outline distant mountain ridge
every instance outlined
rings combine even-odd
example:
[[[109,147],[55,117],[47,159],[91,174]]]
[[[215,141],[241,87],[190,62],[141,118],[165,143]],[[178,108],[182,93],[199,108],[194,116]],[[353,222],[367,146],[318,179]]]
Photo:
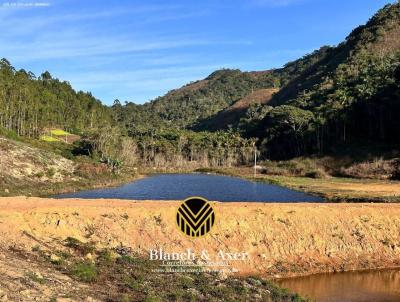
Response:
[[[324,47],[320,50],[295,61],[287,64],[282,68],[262,71],[243,72],[239,70],[227,69],[217,70],[204,79],[190,83],[179,88],[172,90],[163,96],[142,105],[138,105],[133,103],[127,103],[124,107],[124,111],[122,120],[131,124],[154,128],[162,126],[181,128],[190,128],[206,130],[217,129],[226,129],[229,125],[220,125],[216,127],[205,121],[212,120],[212,117],[222,113],[237,102],[247,97],[255,91],[263,89],[272,89],[276,90],[285,85],[298,76],[323,56],[329,47]],[[234,120],[234,124],[238,124],[238,120]],[[206,129],[206,125],[210,125],[210,129]]]
[[[242,72],[238,70],[223,69],[214,72],[205,79],[191,83],[180,88],[172,90],[165,95],[142,105],[136,105],[129,102],[125,107],[124,120],[128,119],[135,124],[142,124],[143,116],[146,116],[146,120],[152,120],[151,124],[155,127],[162,125],[179,128],[190,128],[200,121],[208,118],[227,108],[248,95],[255,90],[268,88],[272,88],[279,85],[277,77],[273,73],[273,71],[261,72]]]
[[[275,107],[260,120],[252,133],[247,132],[247,135],[259,137],[267,156],[291,157],[309,153],[323,153],[340,146],[348,146],[361,143],[366,148],[376,145],[396,145],[400,143],[399,135],[400,123],[400,3],[386,5],[364,25],[358,27],[341,43],[337,47],[325,48],[318,53],[319,59],[281,88],[273,97],[269,104]]]
[[[262,71],[245,72],[235,69],[217,70],[204,79],[190,83],[142,105],[131,103],[121,104],[118,100],[110,107],[103,105],[89,93],[76,92],[69,83],[54,79],[47,71],[39,77],[23,70],[16,71],[6,59],[0,60],[0,127],[14,131],[21,136],[38,137],[44,129],[51,127],[70,129],[75,133],[91,131],[114,126],[122,131],[124,135],[137,136],[148,135],[152,144],[155,132],[170,131],[230,131],[243,137],[258,140],[257,146],[267,158],[288,158],[307,154],[324,153],[339,145],[363,144],[367,146],[375,144],[400,144],[398,132],[400,128],[400,2],[384,6],[364,25],[358,27],[351,32],[345,41],[336,46],[325,46],[280,68]]]
[[[285,85],[272,101],[272,105],[277,105],[290,102],[299,97],[303,93],[313,89],[317,85],[324,86],[323,83],[333,76],[344,65],[351,65],[357,68],[357,59],[363,56],[373,55],[381,58],[399,51],[400,49],[400,25],[399,21],[400,11],[400,3],[392,5],[387,5],[376,14],[364,25],[362,25],[353,30],[344,42],[340,43],[337,47],[327,47],[321,48],[318,52],[319,59],[292,81]],[[318,87],[323,89],[325,87]]]
[[[258,137],[260,149],[267,150],[265,156],[292,157],[307,153],[324,152],[332,146],[370,141],[374,143],[395,143],[399,141],[396,129],[400,129],[399,77],[400,73],[400,2],[387,5],[376,13],[366,24],[358,27],[351,32],[345,41],[334,47],[324,46],[310,54],[287,64],[282,68],[258,72],[244,72],[228,69],[216,71],[204,79],[171,91],[165,95],[141,106],[127,104],[126,108],[133,107],[133,114],[126,111],[130,124],[140,125],[143,118],[152,120],[152,128],[169,127],[209,131],[233,129],[248,137]]]

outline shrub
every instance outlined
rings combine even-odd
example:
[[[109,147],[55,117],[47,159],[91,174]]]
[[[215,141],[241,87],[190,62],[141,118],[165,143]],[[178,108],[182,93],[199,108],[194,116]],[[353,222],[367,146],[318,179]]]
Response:
[[[394,164],[394,170],[391,176],[391,179],[394,180],[400,180],[400,160],[396,160]]]
[[[106,265],[112,265],[115,261],[115,257],[112,252],[108,249],[103,249],[105,250],[100,251],[98,258],[98,260],[101,264]]]
[[[38,172],[33,175],[38,178],[42,178],[44,176],[44,172],[40,171],[42,172]]]
[[[92,282],[96,280],[97,276],[97,270],[94,264],[90,262],[79,262],[74,265],[73,265],[71,273],[77,280],[85,282]]]
[[[0,127],[0,135],[4,136],[5,137],[10,139],[19,141],[20,139],[20,138],[16,132],[12,130],[8,130],[2,127]]]
[[[46,176],[50,178],[52,178],[56,173],[56,172],[55,168],[51,167],[53,168],[49,168],[46,173]]]
[[[29,271],[29,272],[26,273],[26,277],[33,281],[34,282],[41,284],[44,284],[46,281],[40,273],[34,272]]]
[[[328,175],[324,169],[324,167],[318,163],[316,159],[304,158],[297,158],[287,161],[270,161],[264,162],[264,166],[263,173],[271,175],[294,176],[303,176],[316,178],[320,178],[325,177]]]
[[[365,178],[386,179],[393,178],[396,173],[396,164],[397,160],[385,160],[381,158],[376,158],[371,161],[367,161],[351,165],[345,168],[341,168],[340,172],[343,176],[357,178]]]
[[[329,176],[326,171],[321,168],[318,168],[314,170],[306,173],[305,175],[306,177],[315,178],[328,178]]]
[[[67,237],[64,241],[64,245],[67,247],[71,248],[80,253],[83,255],[85,255],[89,253],[93,253],[95,251],[95,247],[93,244],[89,243],[84,243],[75,238],[71,237]]]
[[[82,164],[79,164],[75,172],[75,174],[81,177],[88,178],[92,177],[93,176],[104,174],[108,172],[108,168],[106,164],[85,163],[80,163]]]
[[[137,262],[137,261],[134,257],[127,255],[123,255],[117,259],[117,263],[122,264],[128,264],[128,265],[132,264],[136,264]]]

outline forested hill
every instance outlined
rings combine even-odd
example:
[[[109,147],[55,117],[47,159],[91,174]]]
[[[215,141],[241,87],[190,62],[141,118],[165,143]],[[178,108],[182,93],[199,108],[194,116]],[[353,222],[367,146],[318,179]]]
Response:
[[[118,112],[119,120],[125,121],[131,125],[145,125],[148,127],[152,126],[157,128],[163,125],[170,127],[183,128],[187,128],[199,121],[207,118],[230,106],[250,93],[254,90],[265,88],[271,88],[279,85],[278,79],[274,75],[272,71],[262,72],[242,72],[238,70],[223,69],[214,72],[204,79],[189,84],[169,92],[165,95],[143,105],[138,105],[129,103],[122,109],[117,102],[113,108]]]
[[[150,102],[140,105],[129,103],[123,106],[117,100],[113,107],[118,120],[130,128],[134,127],[143,128],[158,128],[162,126],[178,128],[190,128],[198,130],[212,130],[227,129],[230,124],[238,124],[239,120],[230,120],[221,124],[221,120],[217,115],[222,113],[237,102],[247,98],[247,106],[253,103],[248,97],[252,94],[256,93],[255,103],[264,103],[270,98],[270,94],[266,92],[264,101],[259,99],[260,94],[267,89],[279,89],[301,74],[305,70],[320,60],[330,48],[322,47],[321,49],[296,61],[286,64],[283,68],[263,71],[243,72],[239,70],[223,69],[214,72],[204,79],[186,85],[180,88],[171,91],[166,94]],[[242,114],[234,115],[239,119]]]
[[[232,129],[237,129],[241,118],[245,116],[247,112],[261,108],[266,107],[265,105],[269,103],[272,97],[278,90],[278,88],[266,88],[262,89],[259,89],[252,92],[236,102],[232,105],[225,109],[210,117],[206,119],[200,120],[192,129],[199,130],[205,130],[212,131]]]
[[[364,25],[357,27],[344,41],[335,47],[324,46],[309,55],[287,64],[283,68],[261,72],[241,72],[237,70],[221,70],[215,72],[205,79],[172,91],[164,96],[142,106],[130,104],[124,107],[118,105],[114,107],[120,113],[119,120],[125,122],[128,128],[149,127],[159,128],[164,126],[200,130],[222,130],[230,128],[237,130],[247,137],[257,137],[259,146],[265,157],[276,158],[288,158],[301,155],[330,152],[338,146],[363,145],[395,145],[399,143],[400,115],[399,84],[400,66],[400,3],[395,3],[384,7]],[[269,89],[279,89],[273,96],[267,95],[262,99],[258,99],[261,94]]]
[[[112,119],[111,110],[96,99],[89,93],[85,93],[81,91],[76,92],[68,82],[63,82],[57,79],[52,78],[49,72],[44,72],[41,76],[37,77],[32,73],[24,70],[15,70],[10,63],[5,58],[0,61],[0,127],[13,131],[22,136],[37,137],[43,129],[51,127],[60,127],[74,132],[78,132],[82,130],[88,130],[109,123]]]
[[[365,69],[369,60],[378,60],[387,57],[394,57],[400,49],[400,3],[392,5],[388,5],[371,18],[367,24],[357,27],[345,40],[336,47],[324,48],[317,61],[304,71],[287,85],[283,86],[280,92],[276,94],[272,102],[273,105],[280,105],[307,99],[307,95],[317,90],[332,91],[335,89],[340,77],[351,76],[353,79],[357,77],[361,79],[362,73]]]
[[[326,48],[318,60],[286,85],[274,96],[269,104],[273,106],[254,119],[250,116],[242,125],[242,131],[248,135],[259,137],[268,157],[291,157],[308,153],[325,152],[339,145],[363,144],[367,147],[372,145],[400,143],[398,132],[400,128],[400,3],[386,6],[370,19],[368,23],[355,29],[344,42],[333,48]]]
[[[74,91],[69,83],[54,79],[47,71],[39,77],[23,70],[16,71],[6,59],[0,61],[0,126],[15,131],[20,135],[37,137],[41,130],[52,126],[70,129],[74,132],[99,128],[103,126],[118,126],[120,132],[135,137],[149,136],[151,143],[159,131],[167,141],[171,136],[169,132],[180,133],[187,130],[204,131],[229,130],[232,134],[238,132],[245,138],[258,138],[258,146],[265,158],[288,158],[303,155],[329,152],[338,146],[363,145],[399,145],[399,140],[400,120],[400,2],[384,7],[364,25],[357,28],[342,43],[335,47],[325,46],[278,69],[254,72],[226,69],[215,71],[204,79],[191,83],[143,105],[128,103],[122,105],[117,99],[111,108],[103,105],[89,93]]]

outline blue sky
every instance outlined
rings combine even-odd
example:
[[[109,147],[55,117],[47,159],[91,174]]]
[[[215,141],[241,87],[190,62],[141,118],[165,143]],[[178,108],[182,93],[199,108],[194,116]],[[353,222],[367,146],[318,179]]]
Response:
[[[216,69],[225,68],[238,68],[245,71],[262,70],[278,67],[324,45],[335,45],[344,39],[353,28],[364,23],[380,8],[392,1],[382,0],[219,0],[121,1],[92,1],[58,0],[0,1],[0,57],[8,58],[15,67],[33,71],[37,76],[47,69],[55,77],[69,81],[75,89],[91,92],[106,104],[112,104],[114,99],[143,103],[191,81],[203,78]]]

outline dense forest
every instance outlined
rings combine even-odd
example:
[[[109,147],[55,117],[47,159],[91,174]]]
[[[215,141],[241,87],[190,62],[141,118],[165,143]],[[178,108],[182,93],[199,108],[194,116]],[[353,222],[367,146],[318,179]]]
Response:
[[[103,105],[89,93],[79,92],[74,91],[69,83],[52,78],[49,72],[45,72],[38,77],[23,70],[16,71],[6,59],[1,59],[0,64],[0,126],[4,129],[15,132],[17,135],[37,138],[52,128],[61,128],[82,136],[82,140],[76,143],[75,154],[88,155],[115,165],[123,162],[130,165],[145,165],[159,167],[177,166],[182,167],[211,166],[227,166],[247,163],[247,159],[251,157],[254,147],[254,140],[241,138],[237,133],[227,132],[210,133],[206,132],[195,132],[174,127],[169,130],[165,127],[156,127],[157,117],[151,113],[145,116],[143,107],[129,103],[124,109],[117,100],[111,108]],[[135,106],[140,108],[139,114],[134,113]]]
[[[243,98],[253,91],[262,88],[269,88],[279,86],[278,78],[274,76],[272,72],[243,72],[236,70],[223,69],[214,72],[205,79],[191,83],[178,89],[170,91],[165,95],[143,105],[139,105],[129,102],[121,109],[118,99],[113,107],[117,113],[121,122],[135,126],[153,127],[158,128],[162,126],[170,128],[191,128],[202,120],[212,116]]]
[[[236,132],[229,131],[209,132],[197,132],[180,129],[132,129],[127,132],[119,127],[104,127],[96,131],[89,132],[83,136],[82,140],[78,142],[75,151],[77,155],[86,155],[94,157],[113,165],[120,162],[129,166],[143,166],[156,168],[160,170],[173,168],[190,169],[221,166],[228,167],[238,165],[248,164],[253,157],[255,146],[255,139],[242,137]]]
[[[216,71],[205,78],[169,92],[165,95],[142,105],[117,100],[109,107],[103,105],[89,93],[74,91],[69,83],[54,79],[47,71],[38,77],[23,70],[16,71],[6,59],[0,61],[0,126],[22,136],[37,137],[47,129],[57,127],[82,135],[82,140],[77,143],[77,152],[100,158],[110,158],[134,165],[140,164],[154,167],[177,166],[226,166],[250,163],[256,147],[260,152],[263,159],[282,159],[333,152],[339,146],[351,146],[355,144],[367,147],[376,144],[395,146],[400,143],[398,132],[400,128],[400,3],[384,6],[366,25],[356,28],[338,47],[324,46],[310,54],[277,69],[254,72],[227,69]]]
[[[225,130],[237,131],[246,138],[257,138],[257,144],[264,158],[283,159],[306,155],[334,152],[338,146],[342,147],[356,145],[368,147],[372,144],[394,146],[400,143],[398,132],[400,128],[400,91],[399,87],[400,63],[400,3],[395,3],[384,7],[364,25],[357,28],[341,43],[335,47],[324,46],[310,54],[305,56],[278,69],[261,72],[241,72],[237,70],[223,70],[215,72],[205,79],[173,91],[162,97],[145,105],[147,114],[158,117],[170,126],[184,126],[190,129],[206,131]],[[271,97],[264,93],[264,102],[256,99],[266,89],[280,89]],[[246,111],[241,105],[240,114],[232,112],[236,104],[247,104]],[[214,93],[215,86],[220,93]],[[143,107],[136,107],[138,113]],[[220,100],[225,97],[225,104]],[[207,110],[200,106],[206,106]]]
[[[57,79],[53,79],[49,72],[45,72],[37,78],[33,73],[22,70],[16,71],[6,59],[0,60],[0,124],[3,128],[14,131],[20,136],[38,137],[42,130],[48,127],[59,127],[68,129],[74,132],[84,129],[92,129],[97,128],[101,125],[110,121],[109,109],[96,99],[90,93],[78,92],[74,91],[68,82],[62,82]]]
[[[254,132],[246,134],[262,138],[263,149],[268,156],[286,158],[305,154],[326,152],[339,144],[348,145],[359,143],[366,145],[375,144],[398,144],[400,141],[398,133],[400,124],[400,3],[388,5],[378,12],[366,25],[358,27],[347,37],[346,41],[333,48],[325,48],[318,60],[276,93],[270,102],[271,108],[259,122]],[[242,129],[245,133],[248,129]]]

